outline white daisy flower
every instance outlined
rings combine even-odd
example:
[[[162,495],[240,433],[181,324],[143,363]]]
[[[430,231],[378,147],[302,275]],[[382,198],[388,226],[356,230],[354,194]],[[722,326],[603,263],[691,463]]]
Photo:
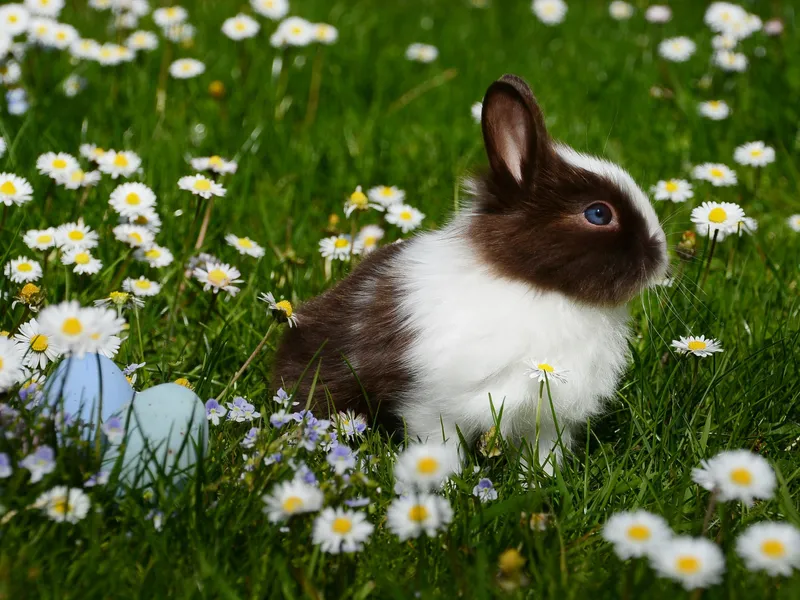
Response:
[[[240,13],[234,17],[229,18],[224,21],[221,29],[224,35],[235,41],[253,37],[259,32],[260,27],[259,23],[252,18],[245,14]]]
[[[317,488],[298,480],[294,480],[277,484],[272,490],[270,494],[266,494],[261,498],[265,504],[264,510],[271,522],[281,522],[299,514],[315,512],[321,509],[323,501],[323,493]]]
[[[91,162],[97,163],[101,157],[105,154],[106,151],[94,144],[85,143],[80,145],[79,150],[79,154],[86,159]]]
[[[425,444],[417,443],[408,446],[398,457],[394,469],[395,479],[405,486],[412,486],[417,489],[430,490],[437,488],[454,473],[460,470],[460,460],[454,444],[429,443]]]
[[[124,217],[135,217],[154,207],[156,203],[156,195],[149,187],[141,183],[135,182],[121,184],[111,192],[109,203],[114,210],[120,215]]]
[[[656,185],[651,188],[651,192],[653,193],[655,200],[661,201],[668,200],[677,203],[681,203],[693,197],[694,195],[691,183],[680,179],[660,180]]]
[[[389,186],[381,185],[369,189],[367,195],[370,201],[381,206],[386,207],[395,204],[401,204],[405,198],[405,192],[395,186]]]
[[[184,43],[193,40],[196,32],[195,27],[187,23],[179,23],[169,26],[163,30],[165,37],[170,41],[177,43]]]
[[[396,204],[388,207],[386,214],[386,222],[397,225],[404,234],[417,228],[421,223],[425,216],[421,211],[409,205],[403,204]]]
[[[61,152],[58,153],[50,152],[41,155],[37,158],[36,165],[38,172],[49,176],[54,179],[64,176],[79,167],[77,160],[69,154]]]
[[[155,33],[148,31],[134,31],[125,41],[126,47],[136,51],[143,50],[147,51],[156,49],[158,46],[158,37]]]
[[[79,39],[79,33],[73,26],[63,23],[57,23],[51,28],[48,45],[57,49],[64,50],[70,47],[72,43]]]
[[[281,22],[277,29],[270,38],[271,45],[275,47],[288,46],[296,46],[301,47],[310,44],[314,39],[314,26],[309,22],[299,17],[289,17]]]
[[[748,217],[744,217],[739,225],[738,232],[740,237],[746,233],[751,235],[755,233],[758,229],[758,222],[754,218]]]
[[[642,509],[631,512],[619,512],[612,515],[608,520],[603,528],[602,535],[605,540],[613,545],[616,554],[623,560],[635,557],[641,557],[657,551],[667,541],[672,537],[672,533],[665,519]]]
[[[564,21],[568,8],[566,4],[563,0],[533,0],[531,8],[538,19],[547,25],[554,25],[559,24]]]
[[[701,336],[695,336],[681,337],[677,340],[672,341],[671,345],[679,354],[691,354],[703,358],[718,352],[723,352],[723,348],[718,340]]]
[[[692,479],[699,485],[705,489],[716,492],[720,501],[725,502],[732,500],[739,500],[748,506],[753,504],[755,499],[767,500],[773,497],[776,484],[776,478],[773,470],[769,463],[761,456],[746,450],[722,451],[707,461],[702,461],[700,468],[692,469]]]
[[[90,227],[86,226],[81,218],[77,222],[64,224],[58,227],[55,232],[56,246],[63,249],[76,248],[93,248],[97,246],[99,237]]]
[[[471,115],[473,119],[476,123],[480,124],[482,119],[482,110],[483,106],[482,102],[475,102],[471,107]]]
[[[0,8],[0,30],[4,31],[8,36],[13,37],[27,32],[30,19],[30,13],[22,4],[8,4]]]
[[[28,43],[32,42],[48,48],[51,44],[51,38],[53,29],[58,23],[54,19],[43,17],[33,17],[30,21],[28,32]]]
[[[147,248],[154,243],[154,235],[148,228],[141,226],[126,224],[115,226],[113,230],[116,239],[134,248]]]
[[[742,72],[746,70],[748,65],[747,57],[744,54],[726,50],[716,51],[713,57],[713,63],[725,71]]]
[[[178,182],[178,188],[189,191],[206,199],[216,196],[222,197],[226,194],[226,190],[223,186],[201,174],[197,174],[192,176],[185,176],[180,178]]]
[[[23,241],[29,248],[42,251],[55,247],[56,242],[55,235],[55,228],[50,227],[42,230],[28,230],[23,237]]]
[[[289,4],[288,0],[250,0],[250,3],[255,12],[272,20],[279,20],[284,18],[289,12]]]
[[[5,155],[7,149],[7,145],[5,140],[1,135],[0,138],[0,158]]]
[[[75,248],[63,249],[61,260],[63,265],[73,265],[73,273],[84,275],[93,275],[98,273],[102,268],[103,264],[100,260],[93,256],[89,250],[85,248],[77,247]]]
[[[26,367],[35,370],[43,369],[51,362],[55,360],[63,354],[63,351],[55,344],[51,342],[47,336],[41,333],[38,321],[34,318],[19,327],[19,332],[13,336],[13,340],[18,344],[20,352],[23,356],[23,362]]]
[[[97,60],[101,49],[101,44],[92,39],[77,39],[69,46],[69,53],[75,58],[87,60]]]
[[[663,40],[659,45],[658,49],[661,56],[667,60],[674,62],[686,62],[696,51],[696,43],[684,35],[680,37],[672,38]]]
[[[143,297],[154,296],[159,293],[161,289],[161,285],[142,276],[137,279],[127,278],[122,282],[123,290],[137,296]]]
[[[567,379],[565,375],[569,371],[558,369],[545,359],[544,361],[531,360],[527,361],[529,368],[526,373],[531,379],[535,379],[540,383],[544,383],[548,381],[552,384],[562,383],[567,383]]]
[[[746,21],[748,15],[746,11],[740,6],[727,2],[713,2],[708,8],[704,16],[704,21],[711,30],[720,33],[728,31],[733,23]]]
[[[41,310],[38,320],[40,328],[40,332],[66,352],[70,352],[82,357],[88,351],[92,341],[89,335],[92,315],[88,314],[88,310],[81,307],[77,301],[70,301],[59,304],[49,305]]]
[[[314,37],[317,42],[328,45],[335,43],[338,39],[338,30],[332,25],[324,23],[313,24]]]
[[[800,530],[789,523],[771,522],[760,522],[750,526],[736,538],[736,551],[750,571],[764,571],[773,576],[782,575],[788,577],[792,575],[792,570],[800,568]]]
[[[451,507],[446,499],[432,494],[423,493],[395,498],[387,511],[387,527],[402,541],[419,537],[423,532],[429,537],[434,537],[442,529],[452,521],[453,512]]]
[[[734,154],[734,160],[738,163],[744,165],[758,167],[762,167],[775,161],[775,152],[773,148],[765,145],[763,141],[755,141],[737,147]]]
[[[43,510],[52,521],[74,524],[85,518],[91,506],[91,502],[88,496],[80,489],[63,486],[57,486],[41,494],[34,503],[34,507]]]
[[[95,59],[100,65],[107,66],[113,66],[133,60],[135,53],[130,49],[124,46],[113,43],[106,43],[101,45],[96,54]]]
[[[356,190],[349,196],[344,206],[344,212],[346,217],[349,217],[354,211],[359,210],[365,211],[371,208],[381,211],[385,208],[380,204],[371,204],[367,196],[363,192],[361,186],[357,186]]]
[[[140,167],[141,163],[141,159],[136,153],[129,151],[123,151],[107,150],[97,158],[97,163],[101,172],[109,174],[114,180],[121,176],[127,178],[134,174]]]
[[[276,301],[274,296],[271,292],[259,294],[258,299],[268,304],[268,309],[273,316],[280,322],[286,322],[290,328],[296,326],[298,321],[297,317],[294,313],[293,306],[289,300]]]
[[[32,14],[47,17],[57,18],[60,14],[65,4],[65,0],[24,0],[25,7]]]
[[[667,5],[653,5],[648,7],[645,13],[645,18],[648,22],[662,24],[670,21],[672,17],[672,11]]]
[[[796,232],[800,232],[800,214],[795,214],[790,216],[787,220],[788,225],[792,230]]]
[[[136,259],[143,262],[147,262],[151,267],[158,268],[163,268],[173,263],[174,257],[170,250],[164,247],[155,244],[146,250],[141,248],[136,251],[135,256]]]
[[[707,181],[716,187],[732,186],[737,184],[737,176],[735,171],[723,164],[713,163],[703,163],[693,168],[692,175],[693,178]]]
[[[170,66],[169,71],[172,77],[179,79],[186,79],[195,77],[205,72],[205,64],[198,60],[189,58],[175,60]]]
[[[737,232],[745,216],[744,212],[738,204],[730,203],[706,202],[692,210],[691,220],[695,225],[696,230],[699,235],[712,237],[716,235],[718,241],[722,241],[727,235]]]
[[[626,20],[632,18],[635,8],[630,4],[621,0],[615,0],[610,3],[609,8],[609,13],[612,18],[616,20]]]
[[[161,8],[154,10],[152,14],[153,20],[158,26],[164,28],[182,23],[187,20],[188,16],[187,10],[180,6],[177,5],[169,7]]]
[[[238,166],[236,162],[224,159],[214,154],[213,156],[207,157],[194,158],[190,161],[192,168],[198,171],[211,171],[220,174],[236,173]]]
[[[263,257],[265,253],[265,249],[248,237],[239,237],[233,234],[227,234],[225,237],[226,242],[237,250],[240,254],[258,258]]]
[[[22,205],[32,200],[33,188],[27,180],[10,173],[0,173],[0,202],[6,206],[17,205]]]
[[[224,263],[208,262],[202,267],[198,267],[194,269],[193,276],[203,284],[204,291],[212,290],[215,294],[222,290],[227,292],[234,296],[239,292],[240,288],[232,284],[240,283],[244,280],[238,278],[241,274],[236,268]]]
[[[716,35],[712,40],[712,47],[716,50],[733,50],[737,45],[739,40],[735,37],[727,34]]]
[[[101,178],[101,174],[98,170],[86,172],[79,168],[77,168],[66,174],[57,177],[56,182],[68,189],[78,189],[84,187],[92,187],[97,185]]]
[[[123,219],[127,219],[128,224],[136,225],[144,227],[154,233],[156,233],[160,231],[162,223],[160,218],[153,208],[142,209],[141,213],[135,216],[121,217]]]
[[[13,259],[6,263],[3,271],[5,276],[15,283],[24,283],[36,281],[42,277],[42,269],[40,264],[36,261],[26,257],[19,256],[15,259]]]
[[[730,109],[728,105],[725,101],[714,100],[700,103],[698,106],[698,111],[700,115],[713,120],[725,120],[730,114]]]
[[[322,239],[319,243],[319,250],[322,257],[334,260],[349,260],[352,251],[352,247],[350,237],[345,235],[339,235]]]
[[[364,513],[340,508],[325,508],[315,520],[312,532],[312,540],[314,544],[319,545],[322,551],[331,554],[359,552],[372,533],[374,528],[367,520]]]
[[[725,569],[725,561],[722,551],[712,542],[704,538],[694,538],[686,536],[678,536],[662,544],[659,549],[650,556],[651,565],[660,576],[674,580],[682,584],[685,589],[690,590],[701,588],[705,588],[720,582]]]
[[[367,255],[377,249],[379,241],[384,237],[385,233],[383,229],[376,225],[367,225],[360,230],[355,240],[353,250],[353,254],[360,255]]]
[[[9,87],[16,85],[20,81],[22,74],[21,68],[17,62],[12,60],[7,60],[5,64],[0,67],[0,82]],[[3,146],[3,150],[0,154],[1,157],[6,150]]]
[[[5,391],[12,387],[21,381],[24,375],[23,368],[23,357],[18,344],[4,336],[0,336],[0,392]]]
[[[438,57],[439,51],[435,46],[419,43],[414,43],[407,47],[405,55],[408,60],[424,63],[431,63]]]

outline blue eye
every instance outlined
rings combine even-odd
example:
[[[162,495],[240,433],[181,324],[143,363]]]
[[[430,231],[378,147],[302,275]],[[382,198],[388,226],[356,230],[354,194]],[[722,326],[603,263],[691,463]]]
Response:
[[[607,225],[611,222],[613,215],[611,208],[607,204],[601,203],[595,203],[590,206],[584,211],[584,215],[587,221],[592,224],[598,226],[603,226]]]

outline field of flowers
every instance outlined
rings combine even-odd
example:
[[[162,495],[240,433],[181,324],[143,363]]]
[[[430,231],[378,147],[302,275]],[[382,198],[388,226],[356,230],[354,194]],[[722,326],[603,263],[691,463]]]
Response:
[[[0,265],[0,598],[408,598],[413,597],[800,598],[800,199],[800,62],[797,2],[608,1],[548,0],[196,0],[175,7],[159,0],[28,0],[0,5]],[[529,81],[555,139],[621,164],[650,195],[668,236],[671,276],[631,303],[630,368],[602,418],[592,419],[554,473],[526,467],[494,429],[460,457],[453,447],[392,439],[358,414],[312,415],[306,400],[271,378],[272,356],[285,329],[303,326],[294,309],[343,278],[371,250],[445,224],[465,197],[461,179],[484,164],[480,102],[488,84],[508,72]],[[529,374],[547,386],[571,383],[557,365],[534,363]]]

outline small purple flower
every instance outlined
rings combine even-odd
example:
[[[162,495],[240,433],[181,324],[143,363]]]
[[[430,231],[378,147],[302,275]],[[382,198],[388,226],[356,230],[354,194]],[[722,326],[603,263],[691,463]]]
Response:
[[[146,363],[133,363],[128,365],[122,370],[122,374],[127,377],[132,376],[138,370],[146,365]]]
[[[20,463],[20,465],[30,471],[31,475],[30,483],[38,483],[45,475],[53,471],[56,465],[55,460],[55,454],[53,449],[48,446],[41,446],[24,458]]]
[[[219,419],[225,415],[228,411],[218,403],[216,399],[212,398],[206,402],[205,406],[207,419],[212,422],[213,425],[219,425]]]
[[[11,476],[12,472],[10,461],[8,454],[4,453],[0,453],[0,479],[7,478]]]
[[[114,445],[121,443],[124,437],[125,433],[124,425],[121,419],[117,417],[111,417],[103,424],[101,428],[103,432],[108,438],[109,442]]]
[[[110,471],[99,471],[98,473],[92,476],[84,483],[84,487],[92,487],[100,485],[104,485],[109,481]]]
[[[327,456],[326,460],[331,466],[336,474],[343,475],[347,470],[352,469],[355,465],[356,460],[355,458],[356,452],[351,451],[349,447],[342,445],[337,445]]]
[[[282,453],[275,453],[265,457],[263,464],[266,466],[277,463],[282,461]]]
[[[247,449],[252,448],[256,443],[259,431],[257,427],[252,427],[247,433],[241,443],[241,446]]]
[[[242,397],[235,397],[233,403],[226,403],[229,410],[228,419],[239,422],[251,421],[261,416],[261,414],[255,411],[255,406]]]
[[[300,402],[291,402],[291,397],[283,388],[279,388],[277,391],[275,396],[273,396],[273,401],[279,404],[282,408],[286,409],[290,406],[297,406]]]
[[[280,428],[294,420],[292,415],[283,410],[277,412],[272,414],[269,419],[271,425],[276,428]]]
[[[354,499],[349,499],[344,502],[348,507],[354,508],[358,508],[366,506],[371,502],[369,498],[352,498]]]
[[[317,479],[313,471],[302,461],[298,466],[295,473],[295,479],[300,480],[307,484],[312,485],[317,485]]]
[[[491,480],[487,478],[481,478],[478,483],[473,489],[473,495],[479,498],[482,503],[484,503],[498,499],[498,494]]]
[[[39,382],[34,381],[28,385],[21,388],[18,393],[20,400],[24,403],[27,410],[31,410],[39,406],[44,399],[44,395],[42,387]]]

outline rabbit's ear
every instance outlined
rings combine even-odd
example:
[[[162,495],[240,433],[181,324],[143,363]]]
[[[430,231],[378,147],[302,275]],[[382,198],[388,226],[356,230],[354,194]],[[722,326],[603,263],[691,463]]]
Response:
[[[514,75],[505,75],[490,86],[485,95],[482,111],[482,128],[485,146],[492,171],[496,179],[504,184],[524,188],[532,183],[537,170],[545,159],[549,151],[549,139],[541,110],[527,84],[520,78]]]

